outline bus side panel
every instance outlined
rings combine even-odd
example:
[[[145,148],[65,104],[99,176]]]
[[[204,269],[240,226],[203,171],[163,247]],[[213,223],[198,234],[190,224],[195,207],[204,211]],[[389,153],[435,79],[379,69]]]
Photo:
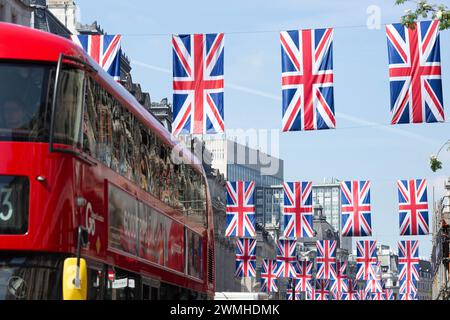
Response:
[[[104,260],[106,257],[106,250],[108,245],[107,232],[108,221],[107,212],[107,205],[105,197],[104,179],[105,173],[105,168],[101,165],[95,165],[91,166],[86,163],[78,160],[76,166],[80,167],[80,187],[76,189],[76,197],[82,197],[85,201],[84,206],[79,209],[79,213],[83,224],[87,229],[89,237],[89,242],[87,250],[89,255]]]

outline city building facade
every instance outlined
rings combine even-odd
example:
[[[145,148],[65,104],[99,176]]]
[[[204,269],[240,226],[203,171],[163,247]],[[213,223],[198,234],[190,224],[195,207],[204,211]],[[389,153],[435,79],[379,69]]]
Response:
[[[276,239],[282,236],[284,223],[282,214],[284,198],[284,193],[283,188],[280,184],[275,186],[266,186],[256,187],[254,195],[256,222],[260,224]]]
[[[245,291],[241,279],[234,277],[236,250],[235,238],[225,237],[226,226],[226,191],[225,187],[226,181],[223,175],[220,171],[211,167],[210,160],[212,156],[203,143],[197,139],[192,139],[188,144],[186,140],[186,145],[199,159],[203,159],[203,165],[208,181],[208,187],[212,204],[214,224],[214,240],[215,271],[215,280],[216,292],[240,292]]]
[[[201,141],[203,148],[193,146],[192,137],[187,135],[178,137],[184,144],[191,147],[195,154],[203,159],[204,163],[209,163],[210,167],[221,173],[224,172],[224,178],[230,181],[244,180],[249,181],[255,181],[255,191],[254,196],[256,220],[257,245],[256,250],[256,265],[257,277],[240,279],[242,292],[260,292],[260,275],[262,263],[262,259],[276,259],[276,240],[280,233],[279,229],[280,225],[281,206],[283,201],[281,184],[283,180],[283,160],[264,154],[259,151],[226,139],[222,137],[203,137]],[[262,158],[268,158],[279,166],[279,170],[272,176],[263,175],[264,165],[257,161]],[[269,294],[269,299],[277,299],[285,294],[287,280],[278,280],[279,292],[274,294]],[[216,267],[217,273],[224,272],[234,275],[234,266],[230,269],[225,269],[225,264],[223,271]],[[225,223],[222,230],[216,225],[217,236],[222,238],[225,233]],[[235,261],[234,255],[231,261]]]
[[[150,107],[150,112],[158,118],[164,126],[169,132],[172,132],[172,125],[173,117],[172,108],[172,104],[169,103],[167,98],[163,98],[160,102],[151,102]]]
[[[334,230],[338,231],[340,235],[340,239],[341,247],[347,250],[350,254],[352,251],[352,238],[348,237],[342,237],[341,232],[341,208],[340,185],[340,181],[333,178],[328,181],[324,181],[323,183],[314,183],[312,187],[312,191],[313,205],[318,205],[322,206],[323,210],[323,214],[326,219],[332,226]]]
[[[215,239],[215,267],[216,265],[215,280],[216,292],[240,292],[242,288],[240,280],[234,276],[235,264],[235,258],[236,252],[234,239],[225,237],[226,223],[226,204],[225,181],[222,175],[217,170],[208,172],[208,185],[211,196],[214,223]]]
[[[417,298],[419,300],[432,300],[432,286],[433,282],[432,275],[432,268],[431,261],[423,258],[419,260],[419,276]]]
[[[337,247],[339,255],[340,260],[344,260],[348,257],[348,253],[341,250],[339,234],[327,220],[323,212],[323,207],[320,205],[314,205],[313,208],[314,213],[313,220],[313,228],[315,233],[315,237],[301,238],[297,238],[298,244],[298,256],[299,260],[308,260],[312,261],[315,260],[316,254],[316,244],[318,240],[328,240],[337,241]]]
[[[31,26],[31,21],[33,10],[30,5],[30,0],[0,0],[0,21],[5,22],[17,24],[29,27]]]
[[[0,0],[0,21],[23,25],[24,26],[56,34],[67,38],[71,36],[71,32],[49,9],[46,0]]]
[[[78,8],[73,0],[47,0],[47,6],[49,11],[69,30],[71,34],[78,34],[77,29],[79,23],[78,21],[79,19]]]
[[[381,244],[377,244],[377,258],[380,263],[381,270],[382,274],[382,278],[385,288],[388,289],[393,290],[394,295],[396,298],[399,297],[399,289],[398,266],[398,254],[393,251],[389,246]]]
[[[284,174],[283,160],[272,156],[232,140],[226,139],[225,135],[217,135],[215,136],[203,137],[206,149],[212,153],[211,166],[219,170],[225,177],[229,181],[235,181],[242,180],[255,182],[255,187],[254,198],[256,222],[269,232],[271,236],[276,239],[281,235],[281,222],[283,199],[283,190],[282,186]],[[185,143],[189,140],[190,136],[183,136],[179,138]],[[269,171],[273,174],[264,174]],[[271,170],[266,170],[270,166]]]
[[[141,85],[133,82],[131,74],[132,67],[129,59],[123,50],[121,50],[120,65],[120,82],[139,102],[142,106],[164,125],[167,130],[171,131],[172,114],[171,107],[166,97],[159,103],[152,103],[151,98],[149,93],[142,90]],[[52,17],[59,21],[62,26],[68,31],[64,34],[53,32],[67,37],[71,35],[102,35],[107,33],[100,27],[97,21],[89,24],[82,24],[79,20],[78,7],[73,0],[47,0],[47,7]],[[45,0],[33,0],[36,1],[41,1],[45,4]],[[52,32],[50,29],[46,31]]]
[[[276,241],[268,231],[260,224],[256,224],[256,237],[257,241],[256,250],[256,277],[241,278],[242,290],[244,292],[261,292],[261,273],[262,263],[263,259],[269,259],[276,260]],[[287,282],[283,279],[278,279],[277,284],[279,291],[275,293],[269,293],[269,299],[278,299],[284,295],[285,295],[286,287]]]
[[[449,265],[450,219],[450,176],[445,183],[445,195],[435,204],[434,209],[432,228],[432,254],[431,258],[432,280],[432,300],[450,300],[449,271]]]
[[[225,135],[208,135],[203,137],[206,148],[211,151],[213,156],[211,166],[221,171],[228,181],[235,181],[239,180],[254,181],[256,187],[263,186],[268,186],[281,185],[283,181],[284,167],[284,161],[261,151],[239,143],[235,140],[228,139]]]

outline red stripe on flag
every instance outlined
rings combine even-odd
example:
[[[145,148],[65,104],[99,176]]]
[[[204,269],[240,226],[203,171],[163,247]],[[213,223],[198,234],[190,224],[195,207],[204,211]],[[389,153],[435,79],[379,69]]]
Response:
[[[110,45],[108,50],[105,54],[103,58],[102,63],[101,65],[104,66],[104,65],[109,58],[112,52],[118,44],[120,40],[120,35],[117,35],[114,39],[112,43]]]
[[[91,50],[90,54],[93,59],[99,64],[100,64],[100,44],[101,36],[99,35],[92,35],[91,38]]]

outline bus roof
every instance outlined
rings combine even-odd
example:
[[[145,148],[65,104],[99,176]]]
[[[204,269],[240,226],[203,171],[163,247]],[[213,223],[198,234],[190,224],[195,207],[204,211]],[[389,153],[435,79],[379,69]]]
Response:
[[[145,125],[153,130],[162,140],[167,145],[184,158],[184,160],[204,175],[204,171],[201,161],[196,157],[175,138],[171,134],[166,128],[138,102],[134,96],[125,89],[122,85],[118,83],[108,74],[80,47],[68,39],[53,34],[14,24],[6,23],[0,23],[0,59],[15,60],[38,61],[56,63],[61,53],[70,56],[83,60],[93,67],[98,72],[98,77],[108,90],[112,94],[118,99]]]

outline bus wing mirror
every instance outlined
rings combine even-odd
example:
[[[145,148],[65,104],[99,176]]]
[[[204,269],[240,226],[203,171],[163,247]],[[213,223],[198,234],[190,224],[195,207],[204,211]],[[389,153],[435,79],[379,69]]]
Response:
[[[84,248],[88,247],[89,243],[89,234],[86,228],[79,226],[78,233],[78,238],[79,236],[81,246]]]
[[[79,267],[77,263],[77,258],[68,258],[64,260],[63,275],[63,300],[87,300],[87,267],[85,259],[80,258],[79,263]],[[77,282],[77,270],[79,275]]]

